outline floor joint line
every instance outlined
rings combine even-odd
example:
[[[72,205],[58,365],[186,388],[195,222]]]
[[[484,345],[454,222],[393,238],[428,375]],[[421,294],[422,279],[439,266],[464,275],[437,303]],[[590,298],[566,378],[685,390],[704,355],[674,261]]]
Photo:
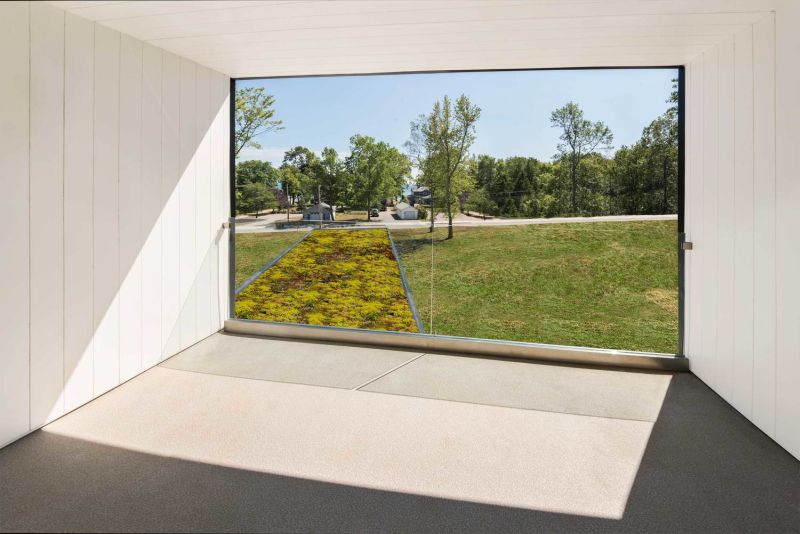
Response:
[[[427,353],[420,353],[412,358],[383,373],[353,388],[354,391],[357,391],[366,386],[384,377],[405,366],[415,361],[425,355]]]

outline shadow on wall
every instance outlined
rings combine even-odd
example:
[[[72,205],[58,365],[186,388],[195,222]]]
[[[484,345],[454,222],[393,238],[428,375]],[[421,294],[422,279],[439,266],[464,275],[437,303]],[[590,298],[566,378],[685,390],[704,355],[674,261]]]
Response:
[[[0,530],[268,531],[506,531],[535,530],[576,532],[795,531],[800,518],[800,464],[689,373],[675,374],[649,441],[621,520],[515,508],[371,489],[230,468],[141,453],[39,431],[0,451],[0,477],[11,490],[0,494]]]

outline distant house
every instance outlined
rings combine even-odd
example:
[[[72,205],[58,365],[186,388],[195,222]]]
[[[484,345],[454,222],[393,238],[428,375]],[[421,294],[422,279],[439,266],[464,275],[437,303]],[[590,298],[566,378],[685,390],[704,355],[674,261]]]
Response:
[[[417,208],[408,204],[403,202],[398,202],[395,207],[395,212],[398,218],[402,220],[414,220],[418,219],[419,213]]]
[[[409,201],[411,205],[420,204],[426,205],[430,205],[431,201],[431,193],[428,187],[421,186],[421,187],[412,188],[409,197]]]
[[[313,205],[303,210],[303,220],[316,221],[335,221],[335,208],[323,202],[318,204]]]

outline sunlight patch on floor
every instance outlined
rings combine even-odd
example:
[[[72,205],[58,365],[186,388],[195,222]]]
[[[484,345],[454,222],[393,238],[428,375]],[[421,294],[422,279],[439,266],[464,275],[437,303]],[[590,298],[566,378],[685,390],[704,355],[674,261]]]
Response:
[[[202,374],[157,367],[46,427],[44,431],[151,454],[255,471],[384,490],[554,512],[613,518],[621,518],[652,428],[652,423],[472,404]]]

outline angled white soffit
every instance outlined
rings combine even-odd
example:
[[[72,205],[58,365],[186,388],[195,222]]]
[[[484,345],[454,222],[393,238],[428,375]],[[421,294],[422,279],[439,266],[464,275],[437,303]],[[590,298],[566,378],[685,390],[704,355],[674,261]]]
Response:
[[[684,63],[707,48],[719,44],[772,10],[771,0],[421,0],[353,1],[348,0],[273,1],[53,1],[54,5],[187,58],[235,78],[317,74],[335,74],[480,69],[679,65]]]

